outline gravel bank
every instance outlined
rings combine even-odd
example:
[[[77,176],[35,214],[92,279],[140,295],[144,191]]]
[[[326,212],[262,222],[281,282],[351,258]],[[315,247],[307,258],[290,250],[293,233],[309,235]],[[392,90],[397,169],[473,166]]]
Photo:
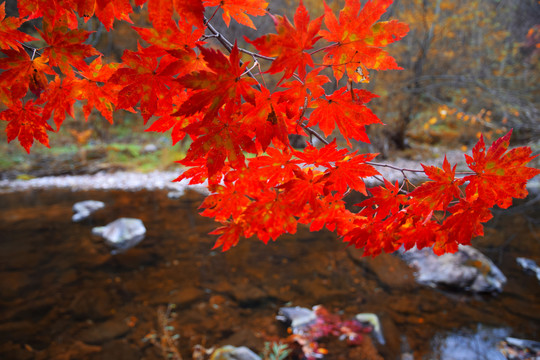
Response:
[[[29,189],[68,188],[74,191],[91,190],[115,190],[136,191],[144,189],[151,190],[160,190],[177,191],[181,192],[189,188],[198,191],[205,192],[206,188],[201,185],[188,185],[188,181],[184,180],[180,182],[171,182],[180,175],[181,171],[175,172],[166,172],[156,171],[148,173],[142,173],[119,171],[117,172],[102,172],[90,175],[74,175],[48,176],[24,180],[0,180],[0,192],[21,191]],[[378,167],[380,173],[389,180],[394,181],[402,179],[401,173],[390,168]],[[415,169],[419,168],[418,162],[407,160],[399,160],[391,163],[391,165],[404,168]],[[375,184],[376,180],[372,179],[368,179],[367,183]],[[414,176],[415,174],[408,173],[410,175]]]
[[[116,172],[102,172],[90,175],[76,175],[48,176],[25,180],[0,180],[0,192],[21,191],[31,189],[64,188],[68,188],[74,191],[93,190],[115,190],[136,191],[145,189],[150,190],[164,190],[181,193],[187,189],[192,189],[207,194],[206,188],[201,185],[189,185],[187,181],[171,182],[180,175],[181,169],[177,172],[166,172],[156,171],[148,173],[141,173],[120,171]],[[398,159],[393,161],[383,163],[400,168],[413,169],[422,169],[418,161],[403,159]],[[393,182],[403,180],[402,172],[384,167],[377,167],[378,171],[387,179]],[[461,152],[457,151],[447,153],[449,161],[453,164],[459,163],[458,169],[466,169],[465,161]],[[436,159],[421,162],[426,165],[442,166],[443,157]],[[424,179],[417,174],[408,172],[407,176],[414,181],[420,181]],[[378,181],[369,177],[366,182],[369,186],[378,185]],[[537,186],[539,181],[532,180]]]

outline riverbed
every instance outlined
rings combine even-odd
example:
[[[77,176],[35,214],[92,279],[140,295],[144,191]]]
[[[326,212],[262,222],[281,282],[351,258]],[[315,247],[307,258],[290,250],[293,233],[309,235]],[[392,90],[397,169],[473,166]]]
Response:
[[[191,359],[193,346],[245,345],[260,353],[265,342],[286,336],[285,328],[274,318],[281,306],[322,306],[347,318],[359,313],[376,313],[381,322],[385,345],[367,335],[363,347],[351,347],[335,339],[325,339],[321,345],[328,349],[327,359],[400,359],[410,355],[415,359],[497,359],[496,342],[504,336],[540,340],[540,286],[536,278],[524,272],[516,263],[516,257],[524,256],[540,262],[540,208],[537,202],[496,214],[483,238],[473,244],[492,259],[509,279],[501,294],[476,294],[432,288],[415,284],[413,271],[393,255],[383,255],[373,259],[361,257],[360,250],[348,248],[328,232],[310,233],[306,228],[267,245],[254,239],[242,240],[238,246],[224,253],[212,249],[215,237],[207,234],[217,225],[197,213],[203,195],[189,190],[179,200],[168,197],[170,189],[141,191],[49,189],[31,189],[0,194],[0,359],[164,359],[164,355],[149,339],[161,333],[158,312],[169,304],[176,304],[169,330],[178,335],[178,349],[184,359]],[[91,234],[92,227],[104,225],[120,217],[134,217],[142,219],[147,229],[147,236],[140,244],[124,253],[113,256],[101,239]],[[75,202],[89,199],[105,201],[106,207],[80,223],[71,222],[72,206]]]

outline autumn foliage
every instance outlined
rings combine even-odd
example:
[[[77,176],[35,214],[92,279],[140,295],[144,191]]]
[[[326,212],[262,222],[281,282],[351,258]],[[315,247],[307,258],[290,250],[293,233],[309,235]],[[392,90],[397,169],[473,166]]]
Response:
[[[4,106],[0,119],[5,120],[8,142],[17,139],[29,153],[34,139],[49,147],[48,131],[59,131],[66,116],[73,116],[73,107],[79,100],[86,118],[95,109],[112,124],[115,109],[141,112],[148,131],[171,132],[173,145],[187,136],[192,142],[185,158],[178,162],[187,168],[176,180],[189,179],[191,184],[207,182],[211,194],[204,200],[202,213],[223,224],[212,233],[219,235],[215,246],[227,250],[242,238],[256,237],[265,242],[296,231],[298,224],[308,224],[312,231],[328,228],[369,256],[404,248],[433,246],[437,254],[456,251],[458,244],[468,244],[472,238],[483,234],[483,224],[491,218],[491,207],[509,207],[513,199],[527,196],[526,183],[540,171],[525,166],[532,158],[530,149],[525,147],[508,150],[511,131],[487,148],[482,137],[466,160],[470,171],[457,174],[455,166],[444,160],[442,167],[422,166],[428,181],[410,191],[411,184],[406,181],[401,185],[382,179],[373,160],[377,154],[363,154],[338,146],[336,140],[326,140],[338,131],[349,146],[355,141],[369,142],[365,126],[382,123],[366,104],[377,95],[358,87],[369,81],[371,70],[396,70],[401,68],[384,48],[407,35],[408,26],[396,20],[379,21],[393,0],[373,0],[361,5],[360,0],[347,0],[343,9],[336,15],[326,3],[323,16],[312,19],[301,1],[292,20],[266,12],[267,4],[264,0],[117,0],[111,1],[89,0],[36,1],[20,0],[18,5],[19,17],[5,17],[4,4],[0,5],[0,45],[3,56],[0,60],[0,99]],[[132,5],[146,6],[152,28],[133,27],[141,39],[137,51],[125,50],[121,63],[105,63],[97,49],[85,43],[91,33],[78,27],[94,15],[110,31],[119,19],[131,23]],[[255,51],[242,49],[211,26],[219,8],[227,26],[233,21],[255,29],[252,16],[271,16],[277,33],[246,40]],[[18,30],[24,22],[41,17],[41,27],[35,34],[45,46],[38,48],[28,45],[37,39]],[[355,212],[345,206],[345,199],[354,190],[367,196]],[[289,142],[289,134],[303,135],[309,144],[302,150],[294,149]],[[379,179],[381,186],[367,189],[364,180],[369,177]],[[279,79],[277,86],[267,86],[266,80],[275,73]],[[343,77],[345,86],[329,92]],[[314,138],[324,146],[314,147]]]

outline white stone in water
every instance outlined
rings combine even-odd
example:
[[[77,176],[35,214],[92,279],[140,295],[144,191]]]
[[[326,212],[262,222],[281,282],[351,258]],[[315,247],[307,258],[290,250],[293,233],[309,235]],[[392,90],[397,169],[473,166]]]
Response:
[[[517,257],[519,258],[516,258],[517,263],[526,271],[528,271],[534,273],[539,281],[540,281],[540,268],[536,263],[534,260],[522,257]]]
[[[211,359],[220,360],[261,360],[261,357],[259,356],[250,349],[244,346],[237,347],[228,345],[222,347],[215,350],[212,354]]]
[[[105,207],[105,203],[100,201],[92,200],[87,200],[85,201],[78,202],[73,205],[73,210],[74,214],[72,217],[72,221],[77,222],[87,218],[94,212],[104,207]]]
[[[402,258],[411,266],[417,269],[416,278],[419,283],[432,286],[442,285],[461,289],[474,292],[491,292],[495,291],[500,292],[507,279],[491,260],[477,250],[470,246],[460,245],[458,251],[453,254],[446,254],[439,256],[435,255],[430,247],[420,250],[412,249],[401,254]]]
[[[105,226],[101,227],[94,227],[92,230],[92,234],[100,236],[105,239],[105,243],[115,248],[112,252],[113,255],[127,250],[133,247],[143,240],[146,233],[146,229],[143,223],[140,219],[132,218],[120,218]]]

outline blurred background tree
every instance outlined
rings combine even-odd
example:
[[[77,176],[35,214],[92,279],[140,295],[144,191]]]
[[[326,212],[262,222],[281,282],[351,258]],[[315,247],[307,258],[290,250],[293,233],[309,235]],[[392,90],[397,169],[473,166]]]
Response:
[[[357,144],[361,148],[388,156],[399,150],[426,144],[465,150],[476,141],[481,131],[488,139],[514,128],[513,141],[538,143],[540,132],[540,73],[540,3],[536,0],[396,0],[384,16],[383,20],[394,18],[409,24],[411,30],[404,40],[391,45],[388,50],[404,71],[370,72],[370,83],[359,85],[381,96],[370,103],[372,109],[387,126],[370,126],[368,130],[372,144]],[[115,32],[107,32],[99,22],[91,20],[87,21],[87,29],[95,32],[89,39],[110,61],[118,61],[125,49],[136,50],[138,36],[127,24],[117,23]],[[232,21],[229,29],[225,25],[218,10],[211,23],[230,40],[237,39],[242,47],[254,50],[243,38],[254,39],[262,34],[276,31],[269,16],[253,18],[258,32]],[[96,137],[114,142],[116,127],[125,123],[133,135],[133,129],[145,129],[138,116],[120,111],[115,116],[116,124],[112,127],[97,114],[91,125],[85,125],[76,119],[71,126],[80,131],[92,126]],[[284,14],[292,21],[299,0],[268,0],[270,13]],[[323,1],[317,0],[303,0],[313,19],[324,13]],[[150,26],[145,6],[132,15],[133,22],[142,27]],[[326,0],[336,13],[343,6],[344,0]],[[7,0],[8,15],[16,15],[16,0]],[[280,79],[264,75],[267,83],[276,83]],[[209,8],[205,16],[211,17],[216,8]],[[344,86],[347,79],[342,79],[340,84],[333,84],[334,88]],[[261,61],[262,70],[267,69],[270,65]]]
[[[474,142],[481,130],[488,137],[504,132],[508,128],[514,128],[515,137],[523,141],[537,140],[540,133],[539,76],[540,4],[535,0],[396,0],[389,15],[409,24],[411,29],[406,38],[393,46],[392,53],[404,69],[400,72],[380,72],[373,74],[369,88],[381,96],[374,111],[389,125],[376,130],[375,146],[384,153],[393,148],[405,149],[411,141],[434,144],[467,146]]]

